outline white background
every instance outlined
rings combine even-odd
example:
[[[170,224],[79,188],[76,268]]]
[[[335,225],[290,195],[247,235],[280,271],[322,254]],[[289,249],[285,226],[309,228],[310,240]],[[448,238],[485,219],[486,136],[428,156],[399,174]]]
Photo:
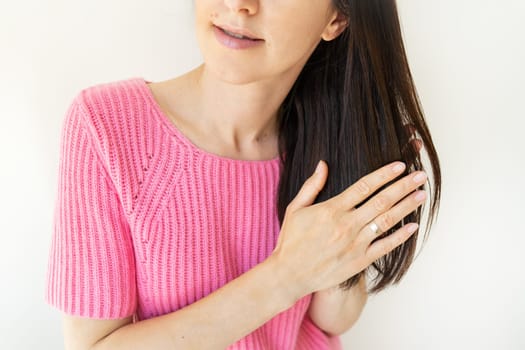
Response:
[[[482,349],[525,349],[524,195],[525,149],[524,136],[525,27],[522,20],[525,6],[521,0],[400,0],[399,5],[406,45],[413,74],[441,162],[443,175],[443,193],[438,220],[421,252],[401,284],[370,298],[357,324],[343,335],[344,348],[361,350]],[[138,1],[134,0],[44,1],[29,0],[5,3],[0,14],[0,119],[0,190],[0,233],[0,284],[0,349],[62,349],[60,313],[43,302],[45,272],[51,235],[53,204],[56,189],[60,125],[67,106],[81,89],[95,84],[139,76],[155,81],[165,80],[183,73],[200,64],[201,58],[194,35],[192,2],[162,0]]]

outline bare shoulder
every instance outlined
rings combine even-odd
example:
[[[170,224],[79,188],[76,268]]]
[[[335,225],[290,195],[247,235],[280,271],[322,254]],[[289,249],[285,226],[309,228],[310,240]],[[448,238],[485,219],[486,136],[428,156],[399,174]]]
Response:
[[[133,322],[133,316],[120,319],[112,319],[108,320],[87,318],[63,314],[62,320],[63,324],[64,341],[66,350],[73,349],[89,349],[96,343],[119,328],[124,326]]]

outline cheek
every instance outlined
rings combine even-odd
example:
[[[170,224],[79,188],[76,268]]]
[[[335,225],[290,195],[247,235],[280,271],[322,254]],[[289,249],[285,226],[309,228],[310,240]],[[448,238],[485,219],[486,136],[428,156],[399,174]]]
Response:
[[[217,21],[217,14],[216,10],[219,6],[213,3],[213,1],[203,0],[200,1],[196,0],[194,7],[194,20],[193,24],[195,29],[197,33],[201,32],[201,33],[211,28],[212,23]]]
[[[294,62],[303,59],[305,55],[309,56],[321,40],[320,33],[310,27],[304,26],[304,23],[294,25],[288,24],[284,26],[285,30],[273,33],[269,38],[268,47],[269,45],[269,54],[288,62]]]
[[[316,6],[312,4],[298,6],[296,2],[299,0],[294,0],[288,3],[280,4],[278,10],[277,8],[272,11],[268,11],[268,15],[264,22],[271,24],[269,29],[270,33],[270,44],[277,54],[282,58],[287,59],[292,59],[292,56],[296,60],[313,51],[320,41],[322,32],[325,24],[319,14],[327,10],[320,6]],[[290,58],[285,57],[290,55]]]

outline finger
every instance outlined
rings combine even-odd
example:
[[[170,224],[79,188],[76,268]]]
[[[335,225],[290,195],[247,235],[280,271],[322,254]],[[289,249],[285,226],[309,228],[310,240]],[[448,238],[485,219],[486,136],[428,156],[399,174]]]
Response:
[[[416,231],[418,227],[418,223],[411,223],[404,226],[397,230],[392,234],[386,237],[375,242],[366,249],[365,255],[369,261],[373,262],[383,256],[390,252],[403,243]]]
[[[380,215],[372,221],[379,227],[378,232],[374,233],[371,229],[367,229],[359,235],[358,239],[368,246],[372,241],[385,232],[389,230],[405,217],[417,209],[417,207],[424,203],[426,196],[426,191],[415,191],[400,202],[388,211]],[[418,197],[418,195],[422,195],[424,197]]]
[[[360,207],[353,212],[356,214],[354,221],[354,225],[363,226],[391,208],[395,204],[409,193],[416,189],[420,186],[425,183],[427,176],[423,171],[416,171],[404,177],[377,194]]]
[[[321,160],[316,168],[317,172],[314,172],[305,182],[300,189],[298,193],[292,201],[288,204],[287,209],[291,211],[294,211],[302,207],[310,206],[315,200],[315,199],[324,186],[326,182],[328,171],[327,166],[325,162]]]
[[[331,199],[337,202],[337,206],[345,210],[349,210],[363,201],[383,185],[400,175],[406,166],[403,162],[398,162],[396,161],[380,168],[361,178],[345,190]],[[402,166],[396,170],[396,166]]]

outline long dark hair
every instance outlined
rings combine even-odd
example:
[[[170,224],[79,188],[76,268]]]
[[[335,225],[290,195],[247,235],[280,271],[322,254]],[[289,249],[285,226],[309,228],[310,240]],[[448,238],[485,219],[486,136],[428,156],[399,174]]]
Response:
[[[321,41],[305,65],[282,105],[278,115],[279,135],[279,151],[283,166],[278,189],[278,217],[282,226],[286,208],[304,182],[312,173],[319,160],[324,159],[329,166],[327,183],[317,197],[316,203],[326,200],[340,193],[363,176],[392,161],[401,160],[408,164],[404,175],[417,170],[424,170],[428,175],[430,209],[427,227],[428,232],[437,213],[441,190],[441,177],[439,161],[417,94],[407,60],[395,0],[333,0],[333,6],[348,19],[348,26],[335,40]],[[397,284],[407,271],[413,260],[418,236],[417,231],[406,241],[362,271],[342,283],[339,287],[346,290],[354,286],[368,269],[374,268],[377,273],[374,285],[368,293],[377,293],[391,283]],[[430,161],[432,172],[424,169],[419,151],[410,146],[410,135],[406,125],[413,125],[417,139],[421,139]],[[421,206],[375,240],[382,239],[409,222],[421,222]],[[398,177],[378,190],[374,195],[399,179]],[[430,182],[431,177],[434,183],[433,191]]]

